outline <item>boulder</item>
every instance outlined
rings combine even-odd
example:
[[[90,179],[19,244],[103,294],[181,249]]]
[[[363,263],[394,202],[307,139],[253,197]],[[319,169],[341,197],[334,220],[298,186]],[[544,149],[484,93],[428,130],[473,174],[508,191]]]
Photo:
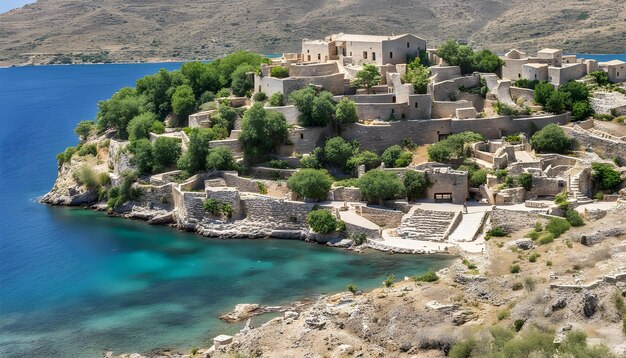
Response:
[[[552,312],[553,311],[555,311],[560,310],[566,307],[567,303],[567,302],[565,298],[561,298],[557,300],[551,305]]]
[[[529,250],[535,247],[533,241],[529,240],[521,239],[522,240],[517,240],[515,243],[519,249],[525,250]]]
[[[459,326],[464,324],[477,318],[475,313],[471,311],[459,311],[461,312],[457,312],[453,313],[453,319],[452,323],[456,326]]]
[[[234,309],[230,312],[224,315],[220,316],[220,319],[227,322],[238,322],[248,318],[254,315],[253,313],[260,308],[260,304],[237,304]]]
[[[584,297],[584,301],[583,312],[585,316],[585,317],[589,318],[593,316],[597,310],[598,306],[598,299],[596,295],[590,293],[586,293]]]

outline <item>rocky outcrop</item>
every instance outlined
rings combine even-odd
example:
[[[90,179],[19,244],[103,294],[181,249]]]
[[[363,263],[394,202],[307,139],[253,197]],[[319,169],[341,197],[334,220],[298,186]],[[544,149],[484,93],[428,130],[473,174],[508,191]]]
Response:
[[[582,235],[580,242],[584,245],[591,246],[600,242],[610,237],[617,237],[623,234],[624,230],[621,228],[617,227],[612,229],[601,230],[588,234]]]
[[[258,304],[237,304],[233,310],[219,317],[223,321],[231,323],[244,321],[252,317],[268,313],[277,312],[285,312],[285,317],[297,317],[299,313],[292,311],[293,307],[289,306],[262,306]],[[298,305],[300,303],[295,303]]]
[[[80,159],[74,159],[68,163],[64,163],[59,170],[57,178],[53,188],[39,200],[43,203],[51,205],[77,206],[93,204],[98,200],[98,193],[83,186],[78,184],[73,177],[73,172],[82,165],[86,165],[84,160]]]

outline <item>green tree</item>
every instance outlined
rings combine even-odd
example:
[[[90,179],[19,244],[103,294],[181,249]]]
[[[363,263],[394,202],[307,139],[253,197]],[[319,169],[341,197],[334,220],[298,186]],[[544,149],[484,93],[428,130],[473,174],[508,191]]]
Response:
[[[365,165],[365,170],[367,171],[373,169],[381,165],[381,160],[377,154],[373,152],[369,151],[362,151],[349,159],[346,164],[346,169],[351,172],[355,172],[360,165]]]
[[[619,171],[615,170],[611,164],[605,163],[592,163],[592,174],[594,181],[598,186],[601,190],[606,191],[610,193],[617,191],[622,181],[621,175]]]
[[[156,113],[159,117],[164,118],[171,112],[171,96],[176,87],[185,84],[189,83],[188,78],[179,71],[174,71],[170,72],[162,68],[157,74],[146,76],[136,81],[136,90],[138,94],[146,98],[147,102],[146,106],[149,111]]]
[[[131,141],[144,138],[147,139],[150,137],[150,131],[154,122],[158,121],[158,117],[153,113],[147,112],[139,115],[133,118],[128,124],[127,129],[128,136]]]
[[[473,57],[473,70],[484,73],[495,73],[504,65],[504,61],[501,60],[497,55],[490,51],[486,49],[476,52]]]
[[[291,176],[287,182],[287,187],[291,190],[296,193],[302,198],[307,198],[317,200],[322,200],[326,199],[330,190],[333,180],[326,170],[306,169],[302,169]]]
[[[233,157],[231,149],[227,147],[220,146],[209,150],[208,154],[206,158],[206,169],[210,171],[213,170],[235,170],[237,166]]]
[[[337,219],[330,211],[322,209],[314,210],[309,213],[307,217],[307,222],[313,231],[323,234],[327,234],[331,233],[335,231],[337,227]]]
[[[317,169],[322,169],[323,148],[317,147],[307,156],[303,157],[300,163],[302,168]]]
[[[133,155],[131,162],[136,165],[140,174],[146,174],[151,173],[154,165],[154,159],[152,149],[152,143],[147,139],[143,138],[131,142],[129,146],[129,150]]]
[[[465,157],[465,148],[466,144],[478,142],[484,140],[480,134],[469,131],[465,131],[465,132],[454,134],[439,142],[429,146],[428,150],[429,161],[446,163],[455,158],[462,159]]]
[[[300,113],[298,119],[299,123],[305,127],[322,127],[328,125],[331,121],[335,113],[335,103],[330,92],[326,91],[317,92],[315,88],[311,86],[307,86],[290,94],[290,100],[298,110]]]
[[[270,76],[272,77],[281,78],[285,78],[289,76],[289,69],[285,67],[281,66],[275,66],[270,69]]]
[[[158,137],[153,144],[152,151],[153,152],[154,164],[153,168],[155,172],[160,172],[175,166],[175,165],[181,154],[181,144],[179,138]]]
[[[570,101],[567,106],[567,108],[571,108],[571,104],[576,102],[583,101],[588,101],[590,96],[590,92],[586,85],[580,82],[574,81],[570,81],[565,84],[561,85],[558,90],[560,92],[568,93],[568,97]]]
[[[181,85],[176,88],[172,96],[172,107],[174,114],[180,117],[185,118],[195,110],[196,106],[196,101],[194,93],[192,88],[188,85]]]
[[[344,124],[356,122],[358,119],[355,103],[351,100],[347,98],[342,98],[336,105],[335,115],[335,119],[336,123],[340,124]]]
[[[405,172],[403,182],[407,197],[409,201],[420,198],[424,197],[426,193],[427,189],[431,184],[424,173],[416,171],[410,170]]]
[[[546,103],[544,109],[549,112],[557,114],[561,113],[565,110],[570,99],[568,93],[559,91],[555,91],[557,92],[552,93],[550,97]]]
[[[369,94],[372,87],[378,85],[381,81],[381,75],[377,65],[373,64],[364,64],[361,70],[358,71],[355,75],[355,79],[352,81],[351,86],[357,88],[364,88]]]
[[[426,94],[428,85],[430,80],[431,72],[429,68],[420,64],[420,60],[416,58],[415,60],[407,65],[407,70],[405,74],[402,79],[404,83],[409,83],[413,84],[415,94]]]
[[[95,126],[93,121],[80,121],[77,125],[74,130],[75,134],[79,137],[81,141],[86,141],[88,137],[94,128]]]
[[[222,86],[220,79],[220,73],[214,64],[208,64],[200,62],[187,62],[181,66],[181,72],[188,80],[188,84],[192,87],[195,97],[201,97],[206,91],[217,92]]]
[[[235,96],[241,97],[245,96],[247,92],[253,88],[253,84],[249,81],[247,73],[250,72],[254,72],[255,68],[248,64],[240,64],[232,74],[232,79],[231,88]]]
[[[117,130],[118,136],[123,139],[127,138],[127,126],[131,119],[146,111],[145,106],[145,98],[138,95],[135,89],[129,87],[125,87],[116,92],[109,100],[101,101],[97,104],[99,110],[96,116],[100,129],[112,128]]]
[[[396,161],[404,151],[402,147],[399,145],[395,145],[386,149],[383,153],[381,157],[382,161],[385,165],[385,167],[391,168],[395,168],[395,163]]]
[[[181,156],[177,162],[177,166],[179,170],[183,170],[191,174],[195,174],[206,169],[206,158],[208,154],[210,141],[215,140],[219,138],[216,132],[213,128],[193,128],[188,135],[189,139],[188,150]]]
[[[607,85],[610,81],[609,80],[608,73],[604,71],[600,70],[592,72],[589,75],[593,78],[594,78],[597,84],[601,86]]]
[[[554,86],[547,82],[543,82],[536,83],[534,90],[534,101],[538,104],[545,106],[555,91]]]
[[[356,154],[356,150],[352,143],[348,142],[341,137],[334,137],[327,140],[324,147],[324,154],[325,162],[330,165],[342,169],[346,168],[347,161],[354,155]]]
[[[539,152],[548,153],[565,153],[571,148],[572,142],[565,134],[562,128],[555,124],[549,124],[531,137],[531,143],[533,148]]]
[[[588,100],[586,101],[578,101],[573,103],[572,110],[572,119],[575,121],[579,121],[584,120],[593,115],[594,113],[593,107],[591,105]]]
[[[404,186],[402,182],[395,173],[387,172],[377,169],[369,171],[359,179],[359,187],[361,190],[363,197],[369,202],[383,205],[385,200],[395,199],[404,196]]]
[[[283,144],[287,140],[288,128],[284,115],[274,111],[266,111],[263,107],[263,103],[255,103],[252,107],[245,112],[242,121],[242,131],[238,140],[242,143],[244,150],[244,155],[248,161],[253,162],[266,159],[270,153],[274,151],[278,145]]]
[[[436,54],[447,63],[452,66],[460,66],[462,74],[471,74],[474,70],[474,51],[468,45],[460,45],[456,40],[448,40],[437,49]]]

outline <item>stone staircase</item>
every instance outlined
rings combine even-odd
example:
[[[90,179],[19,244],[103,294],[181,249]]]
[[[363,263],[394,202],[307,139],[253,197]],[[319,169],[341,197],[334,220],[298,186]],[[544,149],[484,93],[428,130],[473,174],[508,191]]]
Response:
[[[569,178],[569,188],[568,195],[570,199],[574,199],[579,204],[585,204],[590,203],[593,201],[587,197],[582,193],[580,191],[580,187],[579,178],[577,177],[573,177],[573,176]]]
[[[395,231],[404,239],[416,240],[445,241],[449,228],[453,222],[456,214],[455,212],[444,211],[426,210],[413,208],[408,214],[404,216],[399,227]]]

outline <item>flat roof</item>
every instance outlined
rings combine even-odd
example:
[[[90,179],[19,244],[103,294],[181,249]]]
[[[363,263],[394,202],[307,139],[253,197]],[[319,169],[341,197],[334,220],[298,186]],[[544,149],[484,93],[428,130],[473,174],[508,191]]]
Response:
[[[341,33],[335,35],[335,40],[342,41],[346,41],[369,42],[379,42],[398,39],[403,37],[409,35],[419,38],[417,36],[407,33],[399,35],[389,36],[374,35],[352,34],[345,34]]]
[[[600,64],[604,65],[608,65],[610,66],[617,65],[621,65],[626,64],[626,62],[619,60],[615,59],[607,62],[603,62]]]
[[[547,67],[548,65],[544,63],[527,63],[522,65],[523,66],[527,66],[536,68]]]
[[[558,49],[545,48],[537,52],[540,53],[553,53],[562,52],[562,50]]]

